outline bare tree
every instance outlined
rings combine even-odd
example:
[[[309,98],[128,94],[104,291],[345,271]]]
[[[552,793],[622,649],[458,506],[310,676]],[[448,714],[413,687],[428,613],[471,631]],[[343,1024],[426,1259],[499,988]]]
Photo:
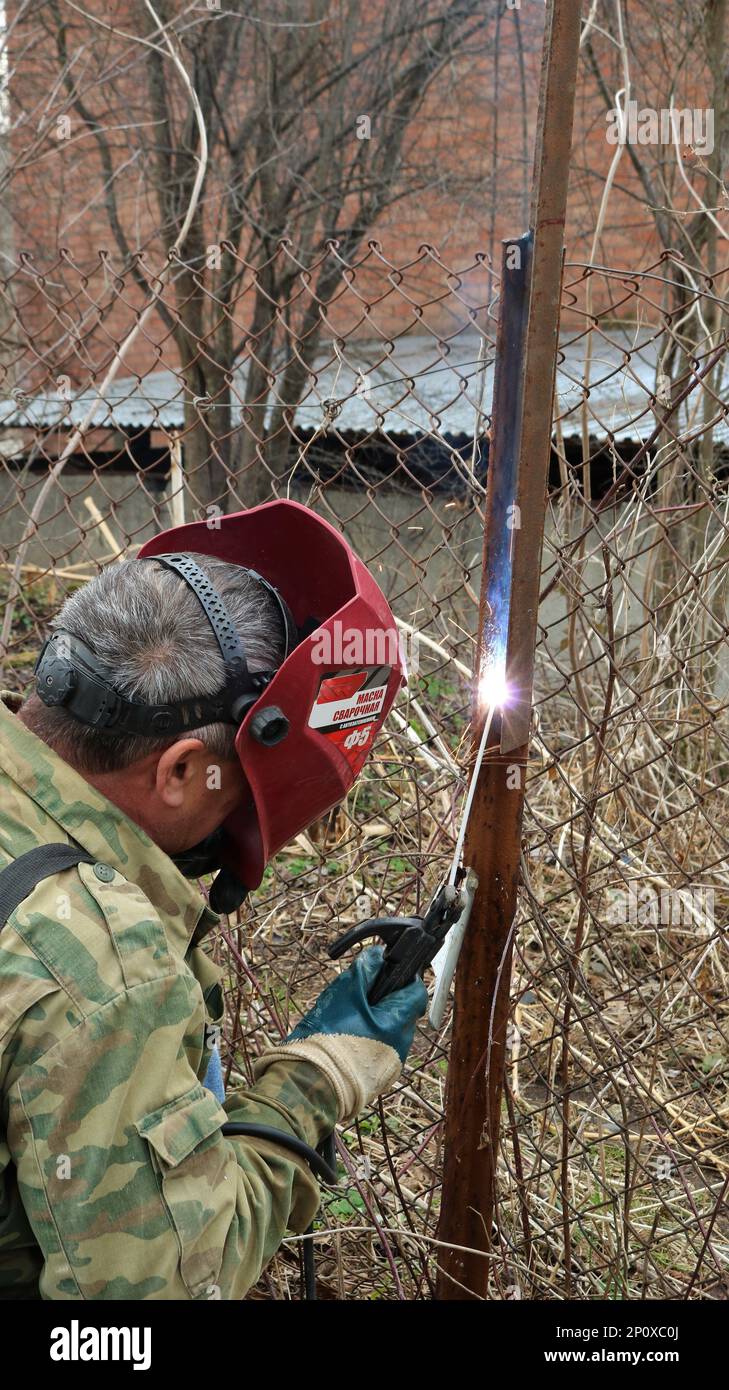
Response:
[[[699,278],[713,277],[721,263],[720,245],[729,241],[728,204],[723,176],[729,139],[729,95],[727,85],[727,0],[690,0],[686,5],[634,4],[627,0],[610,0],[591,8],[596,21],[584,35],[586,97],[594,112],[602,102],[606,113],[631,99],[639,112],[654,111],[659,139],[635,138],[635,131],[623,141],[622,179],[614,179],[621,215],[637,203],[645,228],[654,230],[647,244],[670,253],[666,283],[666,307],[681,325],[680,331],[668,333],[658,359],[658,418],[669,419],[683,390],[693,357],[704,362],[719,344],[726,327],[717,302],[696,306]],[[711,122],[711,138],[705,151],[691,147],[684,119],[694,108]],[[704,410],[707,424],[716,409],[717,375],[710,371],[704,383]],[[708,427],[701,440],[701,467],[707,478],[713,467],[713,435]],[[616,223],[605,217],[601,237],[608,243]],[[601,179],[601,171],[593,166],[592,177]]]
[[[95,148],[94,217],[100,208],[143,304],[155,297],[155,311],[174,342],[185,387],[185,458],[187,474],[200,503],[260,500],[291,463],[294,414],[320,347],[327,309],[348,263],[386,212],[401,200],[437,190],[439,196],[475,197],[486,181],[438,158],[458,122],[458,82],[489,53],[499,0],[401,0],[365,7],[358,0],[258,3],[234,0],[222,8],[176,10],[167,0],[130,0],[125,20],[97,18],[66,0],[42,0],[26,21],[43,40],[32,49],[35,66],[41,48],[61,109],[74,120],[81,154]],[[139,250],[153,245],[173,260],[163,294]],[[179,236],[196,189],[195,207],[181,248]]]

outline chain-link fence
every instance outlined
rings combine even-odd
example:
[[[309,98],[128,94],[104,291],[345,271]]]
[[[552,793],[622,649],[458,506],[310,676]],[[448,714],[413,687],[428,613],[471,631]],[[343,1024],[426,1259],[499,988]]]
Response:
[[[726,1086],[727,718],[729,702],[725,302],[726,276],[704,279],[672,259],[639,273],[566,266],[527,798],[492,1268],[493,1296],[531,1298],[720,1297],[726,1290]],[[25,258],[3,283],[0,519],[6,687],[24,690],[47,619],[67,592],[118,556],[131,556],[158,528],[281,495],[308,503],[338,525],[380,579],[407,639],[412,673],[363,774],[343,805],[278,855],[237,919],[224,922],[211,945],[228,981],[224,1052],[228,1084],[249,1076],[251,1059],[303,1009],[332,975],[325,947],[345,926],[370,915],[420,910],[452,857],[467,771],[498,286],[486,256],[453,268],[430,246],[399,267],[373,242],[351,263],[330,245],[316,267],[301,267],[285,242],[264,267],[230,262],[238,283],[233,320],[205,290],[205,267],[173,262],[164,281],[141,267],[152,307],[146,310],[140,275],[107,259],[82,269],[64,255],[42,270]],[[437,1261],[440,1149],[450,1022],[436,1035],[424,1027],[396,1091],[340,1135],[341,1189],[325,1198],[315,1239],[321,1298],[429,1298]],[[288,1241],[262,1280],[260,1296],[298,1297],[300,1240]]]

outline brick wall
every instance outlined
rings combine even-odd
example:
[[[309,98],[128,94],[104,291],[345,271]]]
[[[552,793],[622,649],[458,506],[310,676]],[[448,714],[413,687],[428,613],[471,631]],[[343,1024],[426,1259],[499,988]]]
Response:
[[[110,225],[103,190],[109,178],[93,136],[78,112],[70,109],[58,80],[59,60],[43,7],[18,24],[12,38],[12,109],[16,127],[9,144],[18,166],[12,185],[14,255],[29,251],[47,279],[39,294],[25,272],[15,278],[13,295],[21,330],[38,358],[33,382],[64,372],[76,383],[102,371],[113,349],[131,328],[145,297],[128,270],[116,281],[122,259]],[[401,266],[416,256],[422,242],[436,246],[448,267],[463,271],[463,297],[467,305],[484,303],[489,289],[488,267],[475,265],[475,251],[493,251],[498,264],[500,237],[523,231],[538,88],[543,4],[524,3],[519,14],[524,55],[521,79],[513,11],[506,11],[500,22],[498,65],[492,47],[452,63],[436,82],[408,137],[404,160],[417,162],[426,174],[426,187],[388,207],[371,231],[388,263]],[[141,50],[99,29],[81,86],[88,111],[103,111],[120,220],[131,249],[144,248],[145,261],[155,271],[165,262],[157,230],[159,212],[130,126],[150,121]],[[600,196],[614,150],[605,139],[605,104],[583,65],[579,83],[567,247],[568,259],[588,259]],[[626,151],[612,197],[597,260],[628,267],[654,260],[659,250],[652,219]],[[168,330],[156,315],[126,358],[125,370],[141,374],[159,365],[176,365],[177,354]],[[381,334],[417,328],[421,320],[406,298],[390,295],[373,320]],[[437,297],[446,272],[420,264],[403,285],[419,302]],[[388,269],[375,253],[359,271],[357,282],[365,296],[382,288]],[[371,333],[365,318],[358,324],[349,304],[331,311],[329,323],[335,332]],[[103,7],[105,21],[121,30],[132,24],[134,10],[126,0]],[[452,332],[459,324],[431,303],[425,320],[438,331]],[[73,51],[86,23],[68,10],[68,48]],[[59,324],[77,324],[77,343],[58,350]],[[122,54],[127,55],[124,75],[105,87],[104,75]],[[244,296],[235,308],[238,331],[245,330],[250,303]],[[661,72],[647,75],[657,89]],[[206,235],[215,240],[211,214]],[[66,114],[71,120],[66,129],[58,120]]]

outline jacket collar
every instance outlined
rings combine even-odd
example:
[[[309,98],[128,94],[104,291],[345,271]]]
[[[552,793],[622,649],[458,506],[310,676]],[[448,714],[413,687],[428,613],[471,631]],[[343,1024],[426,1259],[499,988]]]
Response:
[[[193,882],[185,879],[168,855],[136,824],[15,717],[4,692],[0,704],[0,768],[17,788],[21,789],[50,820],[91,855],[117,869],[127,880],[139,886],[158,912],[171,945],[184,956],[193,935],[197,943],[220,919],[205,903]],[[35,830],[41,842],[51,842],[54,835],[51,827]]]

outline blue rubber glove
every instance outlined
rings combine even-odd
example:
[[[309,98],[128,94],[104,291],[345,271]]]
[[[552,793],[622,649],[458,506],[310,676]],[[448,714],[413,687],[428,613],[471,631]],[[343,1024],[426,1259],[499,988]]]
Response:
[[[425,1013],[428,995],[424,984],[420,978],[370,1007],[366,996],[383,964],[384,948],[376,945],[361,952],[352,965],[324,990],[310,1010],[284,1042],[268,1049],[253,1067],[257,1079],[270,1067],[285,1062],[303,1061],[314,1065],[328,1078],[336,1097],[338,1122],[348,1122],[365,1109],[375,1097],[390,1089],[398,1077],[413,1041],[417,1019]]]
[[[323,1035],[342,1035],[371,1039],[394,1049],[403,1063],[413,1043],[417,1019],[425,1014],[428,1001],[427,988],[420,978],[386,997],[372,1007],[368,1002],[367,995],[383,963],[384,947],[377,945],[365,949],[358,955],[353,964],[326,987],[313,1006],[287,1038],[286,1043]]]

